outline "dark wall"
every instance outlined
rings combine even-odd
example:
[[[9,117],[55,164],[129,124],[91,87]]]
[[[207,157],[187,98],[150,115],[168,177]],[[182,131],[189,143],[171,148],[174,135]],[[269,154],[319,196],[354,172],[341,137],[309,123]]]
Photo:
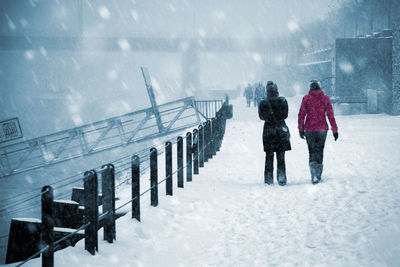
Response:
[[[360,38],[358,39],[337,39],[335,43],[335,64],[334,68],[335,76],[335,88],[337,96],[366,96],[366,89],[372,89],[384,92],[388,102],[391,98],[392,76],[392,38]]]

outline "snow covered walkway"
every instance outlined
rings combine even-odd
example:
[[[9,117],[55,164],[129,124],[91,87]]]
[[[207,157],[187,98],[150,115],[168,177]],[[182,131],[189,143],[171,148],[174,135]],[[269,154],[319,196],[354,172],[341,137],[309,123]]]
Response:
[[[102,241],[102,231],[99,231],[99,253],[93,257],[83,250],[84,242],[80,242],[74,247],[55,253],[55,266],[272,266],[276,265],[293,266],[400,266],[400,176],[400,118],[383,115],[336,116],[340,134],[338,142],[334,142],[330,131],[327,139],[324,162],[323,182],[317,185],[310,185],[306,142],[298,137],[296,122],[298,108],[301,98],[289,99],[290,116],[287,122],[291,132],[292,151],[286,153],[288,185],[282,187],[277,185],[267,186],[263,184],[264,153],[262,147],[261,136],[263,124],[259,119],[255,108],[246,108],[243,100],[234,101],[234,118],[227,123],[226,135],[220,152],[200,170],[200,175],[194,176],[192,183],[185,183],[185,189],[177,189],[174,176],[174,197],[164,197],[164,185],[161,185],[159,206],[155,208],[149,206],[148,197],[144,197],[142,204],[142,223],[130,219],[130,214],[117,221],[117,240],[113,245]],[[40,260],[33,260],[28,265],[40,266]]]

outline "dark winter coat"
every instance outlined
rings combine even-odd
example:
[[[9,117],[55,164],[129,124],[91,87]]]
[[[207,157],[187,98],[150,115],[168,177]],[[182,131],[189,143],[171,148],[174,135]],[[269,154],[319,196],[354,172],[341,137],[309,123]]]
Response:
[[[275,92],[275,90],[268,88],[268,97],[260,102],[259,109],[259,115],[260,119],[264,120],[263,138],[264,152],[281,152],[291,150],[290,137],[290,133],[288,128],[284,120],[288,117],[288,105],[286,99],[283,97],[279,97],[277,87]]]
[[[327,131],[329,128],[326,119],[327,116],[331,125],[331,128],[334,133],[338,132],[338,128],[335,120],[332,106],[331,102],[328,96],[324,94],[323,90],[317,89],[319,90],[310,90],[308,94],[304,96],[301,105],[298,115],[298,127],[299,131]]]

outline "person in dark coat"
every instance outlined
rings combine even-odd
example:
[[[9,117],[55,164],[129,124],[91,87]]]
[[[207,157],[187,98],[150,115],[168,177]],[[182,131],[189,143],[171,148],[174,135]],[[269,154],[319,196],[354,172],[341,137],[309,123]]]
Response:
[[[306,138],[309,154],[309,164],[311,176],[311,182],[314,184],[318,183],[321,179],[323,167],[323,155],[324,147],[329,127],[326,121],[326,117],[328,117],[335,141],[339,138],[338,129],[334,116],[332,105],[330,99],[321,89],[319,83],[315,80],[310,81],[310,90],[308,94],[303,97],[300,109],[298,115],[298,124],[299,134],[302,139]]]
[[[268,82],[267,87],[267,97],[260,101],[259,108],[258,110],[260,119],[265,121],[263,132],[263,144],[266,155],[265,163],[264,180],[265,184],[273,184],[273,169],[274,153],[276,153],[277,161],[277,178],[279,185],[285,185],[287,181],[286,175],[285,158],[285,152],[291,150],[290,137],[290,133],[285,121],[288,116],[288,105],[286,99],[279,94],[277,85],[271,82]]]
[[[249,83],[245,89],[244,94],[244,95],[246,99],[247,105],[247,107],[250,107],[251,103],[251,101],[253,98],[253,89],[251,85]]]

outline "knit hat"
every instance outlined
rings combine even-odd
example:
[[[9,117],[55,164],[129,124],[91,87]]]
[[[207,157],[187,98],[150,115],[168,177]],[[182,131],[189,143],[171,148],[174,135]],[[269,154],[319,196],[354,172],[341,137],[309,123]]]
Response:
[[[279,95],[278,90],[278,88],[276,84],[272,83],[273,84],[267,84],[267,96],[268,98],[273,97],[275,97]]]
[[[310,89],[311,91],[316,90],[322,89],[321,88],[319,82],[316,80],[311,80],[310,83]]]

